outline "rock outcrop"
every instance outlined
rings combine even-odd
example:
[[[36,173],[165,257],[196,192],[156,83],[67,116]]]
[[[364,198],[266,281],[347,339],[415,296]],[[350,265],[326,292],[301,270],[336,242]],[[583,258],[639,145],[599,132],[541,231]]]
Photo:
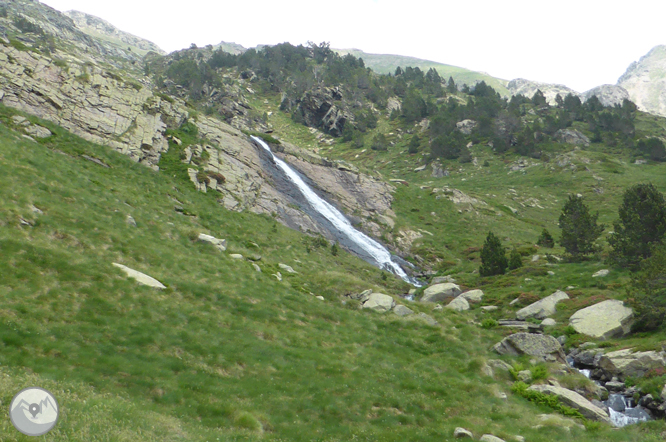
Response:
[[[581,99],[582,101],[586,101],[595,95],[603,106],[612,107],[616,105],[621,105],[625,99],[630,99],[630,95],[626,89],[620,86],[607,84],[605,85],[598,86],[583,93]]]
[[[623,379],[629,377],[637,378],[642,377],[651,370],[656,369],[662,369],[666,368],[666,352],[644,351],[646,352],[635,352],[631,349],[625,349],[607,353],[600,357],[598,361],[598,366],[611,375],[619,377]]]
[[[559,129],[554,135],[555,140],[561,143],[571,144],[586,147],[590,145],[590,141],[589,138],[577,130],[573,129]]]
[[[626,71],[619,79],[617,84],[627,91],[631,99],[641,110],[663,116],[666,116],[666,45],[661,45],[653,48],[644,56],[638,61],[631,64]]]
[[[305,124],[310,127],[316,128],[320,128],[324,131],[334,136],[340,136],[345,125],[348,121],[353,123],[353,114],[347,110],[343,103],[342,91],[338,88],[325,87],[305,92],[302,98],[300,99],[295,111],[301,115]]]
[[[516,314],[516,319],[523,320],[530,318],[543,319],[556,313],[556,304],[564,300],[569,299],[569,296],[564,292],[559,290],[554,293],[542,299],[519,310]]]
[[[508,89],[512,95],[523,95],[526,97],[531,99],[539,89],[544,95],[548,104],[552,105],[556,104],[556,97],[558,94],[564,99],[569,93],[576,96],[580,95],[577,92],[563,85],[555,84],[542,83],[519,78],[510,81],[507,86]]]
[[[608,300],[577,311],[571,316],[569,322],[572,327],[579,333],[604,340],[613,337],[626,335],[630,331],[633,320],[633,312],[631,308],[625,307],[623,301],[613,300]]]

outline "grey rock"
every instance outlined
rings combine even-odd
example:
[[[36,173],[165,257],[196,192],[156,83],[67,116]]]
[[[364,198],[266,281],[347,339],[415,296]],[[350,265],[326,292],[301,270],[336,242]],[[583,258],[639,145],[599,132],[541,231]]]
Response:
[[[233,259],[241,260],[244,259],[244,258],[242,254],[230,254],[229,257]]]
[[[288,273],[297,273],[291,266],[281,263],[277,264],[280,268]]]
[[[119,268],[129,277],[134,279],[141,284],[144,285],[155,288],[163,289],[167,288],[161,282],[150,276],[136,270],[130,268],[121,264],[116,263],[112,263],[112,265]]]
[[[520,310],[516,314],[516,318],[522,320],[529,318],[543,319],[556,313],[556,304],[570,297],[564,292],[559,290],[554,293]]]
[[[437,306],[436,304],[434,308],[433,306],[433,311],[442,311],[444,307],[440,304],[437,304]]]
[[[577,145],[588,146],[591,144],[589,138],[577,130],[573,129],[560,129],[554,134],[554,138],[558,141],[562,143]]]
[[[440,276],[433,278],[430,284],[431,285],[439,284],[444,283],[455,283],[456,281],[454,278],[449,275],[445,275],[447,276]]]
[[[326,299],[323,296],[319,295],[315,297],[317,299],[321,301],[323,301]]]
[[[454,431],[454,437],[457,438],[473,438],[473,434],[469,431],[461,427],[457,427]]]
[[[458,296],[447,305],[446,307],[455,311],[462,312],[470,309],[470,306],[467,300],[461,296]]]
[[[611,396],[610,394],[608,401],[607,406],[615,411],[620,412],[624,412],[625,408],[626,408],[623,397],[621,395],[617,394],[612,394]]]
[[[127,215],[126,219],[126,223],[130,226],[133,227],[137,227],[137,224],[135,220],[131,215]]]
[[[532,374],[530,370],[522,370],[517,373],[518,380],[526,383],[530,383],[532,380]]]
[[[630,331],[633,320],[633,312],[631,308],[625,307],[622,301],[614,300],[608,300],[577,311],[571,316],[569,322],[572,327],[579,333],[604,340],[613,337],[626,335]]]
[[[390,311],[395,305],[394,299],[390,296],[384,294],[378,293],[371,293],[368,298],[361,306],[366,309],[370,309],[374,311],[382,313]]]
[[[600,421],[610,423],[610,418],[606,412],[593,404],[581,395],[575,392],[562,387],[558,387],[550,385],[533,385],[528,389],[550,395],[556,395],[563,404],[571,407],[577,410],[585,417],[592,420]]]
[[[477,290],[471,290],[463,293],[458,296],[458,298],[462,298],[466,300],[470,303],[478,303],[482,301],[484,294],[485,293],[481,290],[475,289]]]
[[[407,307],[403,305],[397,305],[393,310],[396,315],[401,316],[405,316],[412,315],[414,312],[410,309]]]
[[[596,96],[603,105],[608,107],[612,107],[616,105],[621,105],[625,99],[629,100],[630,98],[629,92],[623,87],[615,85],[605,84],[589,90],[582,94],[583,101],[589,100],[592,96]]]
[[[590,367],[594,367],[598,366],[599,361],[603,353],[603,349],[586,349],[588,350],[581,351],[573,356],[574,362],[577,364],[586,366]]]
[[[201,233],[200,233],[198,237],[198,241],[205,242],[211,244],[217,248],[219,250],[223,252],[226,251],[226,240],[224,239],[220,239],[216,238],[213,236]]]
[[[461,291],[458,285],[451,283],[442,283],[433,285],[425,289],[423,296],[421,299],[422,302],[440,302],[458,296],[461,292]]]
[[[484,306],[480,307],[480,309],[485,312],[490,312],[498,310],[500,308],[497,306]]]
[[[479,440],[481,442],[506,442],[506,441],[500,438],[493,435],[487,434],[483,434]]]
[[[624,349],[618,351],[610,352],[603,355],[600,359],[598,365],[609,374],[623,378],[630,377],[634,378],[643,376],[649,371],[653,369],[663,369],[666,365],[666,352],[647,351],[645,352],[635,352],[631,349]]]
[[[473,120],[469,119],[467,119],[456,123],[456,128],[464,135],[470,135],[475,127],[477,126],[477,122]]]
[[[593,278],[600,277],[604,277],[608,275],[609,274],[609,270],[607,269],[603,269],[596,272],[592,275]]]
[[[426,322],[429,326],[434,326],[438,325],[438,322],[431,316],[421,312],[416,317]]]
[[[662,116],[666,116],[666,46],[660,45],[653,48],[637,62],[632,63],[625,72],[619,79],[617,84],[627,91],[631,99],[641,110]]]
[[[256,263],[252,263],[252,266],[256,272],[262,272],[261,268]]]
[[[557,340],[551,336],[528,333],[516,333],[505,338],[493,347],[496,352],[503,355],[505,354],[517,356],[524,354],[545,358],[548,355],[552,355],[559,361],[564,363],[566,359],[561,346]]]
[[[550,318],[545,318],[541,323],[541,325],[545,327],[548,326],[553,326],[557,325],[557,323],[554,319]]]
[[[25,128],[26,133],[36,138],[46,138],[52,135],[51,131],[48,129],[44,127],[37,125],[32,125]]]

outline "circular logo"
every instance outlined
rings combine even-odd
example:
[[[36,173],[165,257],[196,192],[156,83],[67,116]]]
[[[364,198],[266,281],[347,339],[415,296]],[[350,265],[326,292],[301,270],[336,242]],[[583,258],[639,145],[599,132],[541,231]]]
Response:
[[[47,390],[37,387],[31,387],[22,390],[16,394],[10,404],[10,415],[11,421],[15,428],[22,433],[28,436],[39,436],[48,432],[56,425],[59,415],[59,407],[57,402],[53,395]]]

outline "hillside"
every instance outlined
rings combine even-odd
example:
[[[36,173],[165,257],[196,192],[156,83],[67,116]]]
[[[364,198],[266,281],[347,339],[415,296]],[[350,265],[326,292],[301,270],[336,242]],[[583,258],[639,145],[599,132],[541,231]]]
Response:
[[[0,317],[0,401],[6,405],[22,386],[39,385],[53,391],[64,412],[51,440],[393,440],[452,441],[458,427],[505,441],[661,442],[666,432],[665,324],[631,330],[631,321],[645,317],[644,272],[608,260],[625,189],[648,182],[666,193],[666,119],[640,111],[627,99],[608,105],[598,96],[566,95],[551,105],[544,94],[505,96],[485,81],[469,86],[440,74],[435,66],[403,66],[389,77],[375,72],[354,54],[339,55],[325,44],[304,47],[285,44],[233,53],[210,46],[144,56],[80,29],[70,18],[35,1],[16,0],[0,16],[7,38],[0,42]],[[265,138],[276,157],[295,169],[314,192],[345,214],[355,228],[382,243],[423,287],[415,287],[355,256],[277,168],[276,161],[251,136]],[[560,243],[558,221],[565,203],[578,195],[602,225],[594,252],[575,258]],[[599,336],[571,319],[606,300],[631,312],[620,326]],[[519,264],[499,275],[480,275],[484,242],[492,230],[500,243],[500,252]],[[655,419],[620,428],[608,425],[617,399]],[[160,289],[142,285],[119,268],[118,264],[147,274],[164,285]],[[1,440],[24,440],[7,419],[0,423]],[[546,313],[523,313],[553,294],[559,300]],[[557,239],[553,248],[537,241],[545,228]],[[664,312],[663,293],[658,285],[652,311]],[[569,365],[568,358],[574,358],[596,383]],[[631,371],[611,365],[632,358]],[[531,348],[520,347],[513,339],[540,343]],[[551,388],[577,399],[546,395]]]
[[[642,109],[648,112],[658,115],[666,116],[666,46],[663,45],[655,47],[638,61],[631,64],[623,75],[618,79],[618,85],[626,89],[629,93],[633,101]]]

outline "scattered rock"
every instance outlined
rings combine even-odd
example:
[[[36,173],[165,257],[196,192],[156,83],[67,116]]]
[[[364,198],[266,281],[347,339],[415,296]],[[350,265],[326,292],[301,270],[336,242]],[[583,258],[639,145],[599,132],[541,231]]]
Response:
[[[462,134],[466,135],[470,135],[473,129],[477,126],[477,122],[473,120],[469,119],[467,119],[456,123],[456,127]]]
[[[112,263],[112,265],[119,268],[126,273],[127,276],[132,278],[141,284],[151,287],[162,289],[167,288],[162,283],[155,279],[145,274],[118,263]]]
[[[425,321],[428,325],[433,326],[439,325],[438,324],[438,322],[432,317],[431,316],[421,312],[421,313],[418,314],[417,317]]]
[[[541,323],[541,325],[545,327],[548,326],[553,326],[557,325],[557,323],[554,319],[550,318],[545,318]]]
[[[604,277],[608,275],[609,274],[609,270],[607,269],[603,269],[596,272],[592,275],[593,278],[600,277]]]
[[[463,293],[458,296],[458,298],[462,298],[466,300],[470,303],[478,303],[482,301],[484,294],[482,290],[475,289],[477,290],[471,290]]]
[[[575,392],[562,387],[558,387],[550,385],[532,385],[529,390],[540,392],[549,395],[556,395],[562,403],[577,410],[585,417],[592,420],[600,421],[610,423],[610,418],[606,412],[593,404],[581,395]]]
[[[469,431],[461,427],[457,427],[454,431],[454,437],[457,438],[473,438],[473,434]]]
[[[283,279],[281,274],[279,271],[275,273],[270,276],[275,276],[278,281],[282,281],[282,279]]]
[[[252,265],[255,271],[260,272],[262,272],[261,268],[255,263],[252,263]]]
[[[239,260],[244,258],[243,255],[239,254],[230,254],[229,257],[233,259],[239,259]]]
[[[282,269],[288,273],[297,273],[291,266],[281,263],[279,263],[278,266]]]
[[[590,142],[589,138],[577,130],[573,129],[561,129],[554,133],[554,139],[561,143],[571,144],[576,145],[589,146]]]
[[[414,169],[415,172],[420,172],[425,170],[427,166],[428,165],[423,165]]]
[[[320,295],[315,297],[317,298],[316,299],[323,301],[326,299],[322,296]]]
[[[613,337],[626,335],[630,330],[633,320],[633,312],[631,308],[625,307],[622,301],[614,300],[607,300],[580,310],[573,314],[570,318],[569,322],[572,327],[579,333],[604,340]]]
[[[26,133],[36,138],[46,138],[52,135],[52,132],[48,129],[44,127],[37,125],[32,125],[25,128]]]
[[[200,233],[198,237],[198,240],[202,242],[206,242],[211,244],[223,252],[226,251],[226,240],[224,239],[219,239],[207,234]],[[242,260],[242,255],[241,258]]]
[[[532,259],[531,260],[532,262],[536,262],[540,259],[540,255],[533,255]]]
[[[498,310],[500,308],[497,306],[482,306],[481,309],[482,310],[485,312],[490,312]]]
[[[394,299],[390,296],[384,294],[378,293],[371,293],[368,298],[362,305],[363,308],[370,309],[377,312],[383,313],[391,310],[395,305]]]
[[[493,435],[488,434],[484,434],[479,440],[481,442],[506,442],[506,441],[500,438]]]
[[[395,314],[402,317],[402,316],[406,316],[411,315],[414,313],[412,310],[407,307],[403,305],[397,305],[393,310]]]
[[[136,221],[135,220],[131,215],[127,215],[126,219],[126,223],[130,226],[133,227],[137,227]]]
[[[94,157],[89,156],[84,154],[85,155],[81,155],[81,157],[96,164],[106,168],[111,168],[111,166],[110,166],[99,159]]]
[[[544,358],[549,355],[553,355],[560,362],[565,363],[565,356],[559,342],[553,336],[528,333],[516,333],[503,339],[500,343],[496,344],[493,348],[496,352],[503,355],[505,354],[517,356],[525,354]]]
[[[439,302],[444,301],[450,298],[453,298],[459,295],[461,291],[458,285],[451,283],[443,283],[439,284],[432,285],[425,290],[422,298],[421,299],[422,302]]]
[[[554,293],[520,310],[516,314],[516,318],[520,320],[524,320],[528,318],[543,319],[556,313],[556,304],[563,300],[570,298],[565,292],[559,290]]]
[[[530,383],[532,380],[532,374],[530,370],[522,370],[517,373],[517,376],[518,380],[526,383]]]
[[[433,311],[442,311],[444,307],[440,304],[437,304],[433,309]]]
[[[611,375],[618,376],[622,378],[632,377],[633,378],[642,377],[649,371],[653,369],[664,369],[666,366],[666,352],[657,352],[653,351],[639,352],[635,352],[630,349],[624,349],[618,351],[610,352],[603,355],[599,360],[598,366]]]
[[[459,312],[466,311],[470,309],[470,306],[467,300],[461,296],[458,296],[446,306],[448,308]]]
[[[454,278],[449,275],[445,276],[440,276],[433,278],[430,284],[432,285],[444,283],[455,283],[456,281]]]

